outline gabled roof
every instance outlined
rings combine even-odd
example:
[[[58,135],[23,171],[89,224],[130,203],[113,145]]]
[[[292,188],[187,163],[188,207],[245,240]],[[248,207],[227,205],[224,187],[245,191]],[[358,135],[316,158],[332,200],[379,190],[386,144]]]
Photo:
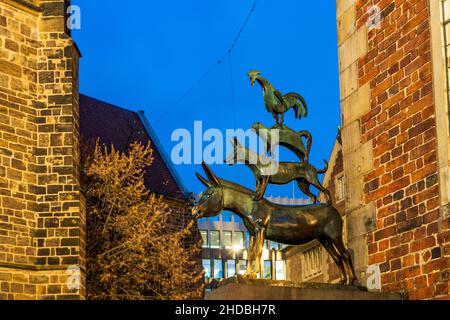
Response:
[[[150,191],[161,195],[167,196],[181,200],[186,200],[188,196],[187,192],[172,163],[166,154],[156,135],[142,112],[135,112],[80,94],[80,126],[81,140],[85,145],[94,144],[98,138],[101,144],[112,145],[117,149],[123,151],[133,142],[139,142],[145,145],[150,141],[153,152],[154,161],[151,167],[147,169],[145,176],[145,184]]]

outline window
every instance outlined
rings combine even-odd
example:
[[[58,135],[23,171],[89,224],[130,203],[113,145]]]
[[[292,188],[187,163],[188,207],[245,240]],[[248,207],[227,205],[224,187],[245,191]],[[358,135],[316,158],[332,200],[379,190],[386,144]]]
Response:
[[[239,267],[238,274],[241,275],[245,274],[247,267],[247,260],[239,260]]]
[[[249,232],[245,232],[245,248],[248,248],[250,244],[250,236]]]
[[[210,247],[213,248],[220,248],[220,238],[219,231],[210,231]]]
[[[202,247],[204,248],[208,248],[209,246],[208,235],[208,231],[206,230],[200,230],[201,238],[202,236],[203,243]]]
[[[263,271],[264,279],[272,279],[272,264],[270,260],[265,260],[264,263],[264,267]]]
[[[448,110],[448,106],[450,106],[450,0],[441,0],[441,22],[443,29],[441,33],[442,35],[442,45],[444,58],[445,74],[445,98],[447,102],[446,110],[441,110],[445,112],[447,117],[450,117],[450,113]],[[441,108],[438,103],[437,107]]]
[[[450,93],[449,95],[450,87],[450,0],[442,0],[442,7],[441,11],[443,26],[443,38],[445,59],[446,75],[447,98],[450,99]]]
[[[232,232],[230,231],[223,231],[223,246],[228,249],[231,249],[233,245],[232,242]]]
[[[205,271],[205,278],[209,279],[210,277],[211,279],[211,261],[208,259],[203,259],[202,262],[203,268]]]
[[[340,201],[344,199],[345,195],[345,183],[344,176],[342,175],[336,179],[335,193],[336,197],[336,201]]]
[[[236,272],[236,264],[235,260],[227,260],[227,277],[231,277],[235,276]]]
[[[244,247],[244,233],[242,232],[234,232],[233,237],[233,247],[240,249],[243,249]]]
[[[217,279],[222,279],[223,277],[222,260],[219,259],[215,259],[214,262],[214,278]]]
[[[301,262],[302,274],[303,280],[307,280],[316,277],[322,273],[322,254],[321,247],[317,246],[303,253],[301,257]]]
[[[275,272],[276,280],[286,280],[285,273],[285,261],[281,260],[275,262]]]
[[[271,241],[270,240],[269,245],[270,250],[279,250],[279,244],[275,242]]]

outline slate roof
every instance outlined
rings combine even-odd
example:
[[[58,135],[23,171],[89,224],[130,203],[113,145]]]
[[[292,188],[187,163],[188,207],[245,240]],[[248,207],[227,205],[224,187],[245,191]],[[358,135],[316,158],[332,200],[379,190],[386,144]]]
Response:
[[[124,151],[129,144],[138,141],[145,145],[150,141],[153,152],[154,161],[151,167],[148,168],[145,175],[145,183],[148,189],[154,193],[182,200],[186,200],[188,196],[187,192],[184,187],[170,160],[158,140],[153,130],[142,112],[135,112],[80,94],[80,125],[81,139],[83,144],[94,144],[98,137],[100,143],[108,145],[113,145],[116,149]]]

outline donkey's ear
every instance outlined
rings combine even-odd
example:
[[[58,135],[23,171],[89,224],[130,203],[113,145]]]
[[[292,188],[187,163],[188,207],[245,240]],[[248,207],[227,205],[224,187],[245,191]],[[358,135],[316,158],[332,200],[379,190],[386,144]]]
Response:
[[[196,176],[202,184],[209,188],[210,186],[211,188],[211,183],[206,179],[203,177],[198,173],[196,173]]]
[[[234,145],[237,147],[243,147],[243,145],[236,136],[235,138],[234,136]]]
[[[212,171],[209,167],[205,162],[202,162],[202,166],[204,170],[206,175],[210,182],[211,183],[216,186],[220,187],[222,186],[219,179],[218,178]]]

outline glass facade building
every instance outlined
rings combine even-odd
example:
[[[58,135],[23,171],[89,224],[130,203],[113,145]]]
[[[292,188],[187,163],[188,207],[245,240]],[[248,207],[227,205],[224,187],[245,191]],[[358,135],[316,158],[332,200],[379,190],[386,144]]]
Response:
[[[199,219],[198,224],[203,242],[202,256],[203,266],[205,273],[206,289],[210,290],[215,284],[222,279],[245,274],[247,267],[247,256],[250,237],[240,218],[229,212],[223,212],[219,216],[212,218]],[[281,249],[284,247],[275,242],[267,241],[265,243],[262,261],[263,272],[260,276],[265,279],[285,280],[285,263],[281,256]]]

